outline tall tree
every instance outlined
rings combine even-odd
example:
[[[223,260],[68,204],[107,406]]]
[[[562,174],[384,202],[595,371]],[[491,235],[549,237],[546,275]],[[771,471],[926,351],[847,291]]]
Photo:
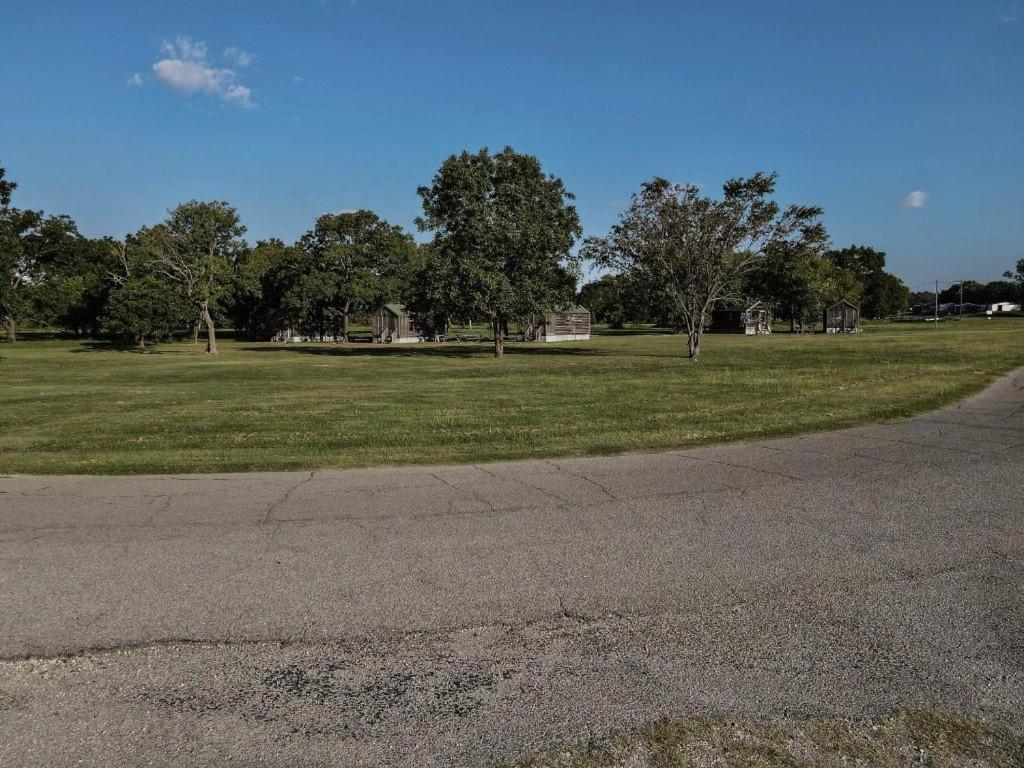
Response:
[[[112,290],[102,320],[103,326],[112,336],[133,341],[140,348],[145,348],[147,340],[156,341],[169,337],[175,329],[181,327],[182,322],[190,318],[189,304],[181,292],[178,284],[159,279],[153,274],[142,273],[129,276]]]
[[[18,324],[39,309],[38,299],[42,298],[47,272],[61,253],[69,247],[69,241],[78,236],[74,222],[67,216],[45,216],[41,211],[23,210],[11,206],[12,195],[17,186],[14,182],[7,180],[5,169],[0,166],[0,314],[9,343],[16,342]]]
[[[155,273],[181,286],[184,294],[194,307],[199,321],[205,326],[207,333],[207,354],[217,354],[215,323],[211,311],[212,304],[229,288],[232,272],[231,265],[237,254],[246,247],[241,238],[245,231],[234,208],[222,201],[204,202],[193,200],[173,208],[165,222],[138,234],[139,241],[153,263]]]
[[[416,247],[413,238],[399,226],[392,225],[367,209],[335,214],[324,214],[317,219],[314,229],[304,235],[298,244],[306,253],[308,266],[323,277],[314,281],[317,292],[326,291],[324,297],[340,319],[339,337],[347,343],[350,317],[353,311],[367,311],[382,303],[394,299],[399,289],[400,278],[411,261]]]
[[[764,259],[747,276],[747,293],[771,306],[776,318],[790,321],[791,331],[803,330],[806,323],[812,323],[821,316],[821,312],[832,286],[834,268],[829,260],[824,258],[823,243],[818,242],[807,245],[801,242],[780,241],[767,248]]]
[[[255,337],[269,337],[283,329],[279,315],[280,297],[279,267],[292,256],[292,249],[279,239],[272,239],[258,241],[255,247],[243,250],[235,261],[229,314],[236,329]]]
[[[508,323],[572,298],[573,291],[565,274],[576,272],[576,261],[569,250],[582,232],[572,196],[559,178],[544,173],[538,158],[506,148],[494,155],[486,148],[451,156],[443,163],[428,186],[419,188],[424,214],[416,221],[421,230],[434,232],[431,257],[438,277],[443,278],[448,288],[440,291],[454,303],[443,312],[449,316],[488,316],[494,332],[494,357],[503,357],[503,339]]]
[[[738,296],[747,275],[764,262],[771,250],[787,242],[794,248],[820,248],[828,239],[820,220],[821,208],[793,205],[783,210],[770,198],[775,189],[776,174],[758,173],[746,179],[734,179],[725,183],[721,200],[702,195],[697,186],[675,184],[658,177],[646,183],[606,238],[589,238],[583,250],[586,257],[603,266],[615,267],[630,275],[666,301],[687,331],[689,357],[698,361],[702,336],[715,303]]]

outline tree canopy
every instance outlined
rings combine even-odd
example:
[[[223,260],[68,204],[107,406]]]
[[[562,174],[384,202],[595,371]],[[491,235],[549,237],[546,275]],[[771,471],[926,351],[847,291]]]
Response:
[[[909,291],[899,278],[885,271],[886,254],[871,247],[860,245],[853,245],[846,248],[829,251],[827,255],[835,267],[855,275],[862,290],[860,301],[862,316],[870,318],[880,318],[895,315],[909,307],[910,295]]]
[[[397,297],[402,279],[406,274],[416,247],[413,237],[400,227],[390,224],[368,210],[320,215],[313,229],[305,234],[298,243],[309,269],[299,280],[306,285],[315,305],[324,307],[321,311],[340,318],[339,335],[342,341],[347,341],[350,315],[354,311],[369,311]]]
[[[762,264],[774,249],[821,249],[828,240],[817,207],[792,205],[783,210],[771,199],[777,176],[758,172],[750,177],[726,181],[721,199],[703,195],[696,185],[675,184],[660,177],[644,184],[606,238],[588,238],[583,250],[586,257],[598,264],[619,269],[644,286],[648,296],[655,297],[671,308],[687,332],[690,359],[699,360],[701,338],[715,304],[741,294],[745,277]]]
[[[79,236],[74,222],[68,216],[45,216],[42,211],[24,210],[13,207],[11,202],[17,183],[6,179],[6,170],[0,166],[0,314],[9,342],[16,343],[18,324],[34,315],[38,315],[47,291],[56,289],[56,283],[46,277],[56,275],[61,256]],[[45,318],[37,317],[33,319],[45,321]]]
[[[140,230],[137,237],[156,274],[179,285],[186,298],[195,308],[197,321],[203,324],[207,331],[207,353],[217,354],[215,325],[210,306],[228,290],[231,280],[233,262],[246,245],[241,239],[246,229],[241,223],[235,209],[223,201],[205,202],[192,200],[171,210],[165,222],[152,228]]]
[[[538,159],[508,147],[493,155],[486,147],[473,154],[466,151],[448,158],[437,171],[430,185],[419,188],[424,214],[416,221],[421,230],[434,233],[429,262],[437,301],[446,304],[437,308],[437,314],[462,317],[488,316],[494,333],[494,356],[503,355],[503,337],[507,324],[571,299],[574,292],[576,263],[570,250],[582,231],[572,196],[558,177],[545,174]]]

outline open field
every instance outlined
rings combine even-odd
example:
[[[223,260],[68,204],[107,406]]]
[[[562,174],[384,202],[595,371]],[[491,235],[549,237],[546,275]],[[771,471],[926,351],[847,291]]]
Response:
[[[214,359],[190,343],[162,345],[151,355],[74,341],[29,341],[0,349],[0,473],[104,473],[193,472],[371,466],[650,451],[806,432],[898,418],[939,406],[983,388],[999,375],[1024,364],[1024,321],[1000,319],[882,327],[881,332],[851,336],[707,336],[700,365],[684,360],[685,340],[677,336],[620,332],[578,344],[509,345],[504,361],[494,361],[486,344],[391,346],[311,344],[298,346],[226,340]]]

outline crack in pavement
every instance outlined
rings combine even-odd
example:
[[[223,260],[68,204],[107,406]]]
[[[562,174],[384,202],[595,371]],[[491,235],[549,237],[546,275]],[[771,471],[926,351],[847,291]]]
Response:
[[[265,525],[270,519],[271,515],[283,506],[299,488],[313,480],[316,474],[316,470],[308,472],[308,477],[301,480],[288,489],[280,499],[270,504],[267,509],[260,523]]]
[[[759,589],[745,595],[726,584],[729,599],[707,604],[696,610],[667,609],[643,611],[625,611],[611,608],[590,613],[570,609],[560,591],[552,590],[558,604],[558,610],[537,611],[531,618],[515,621],[459,623],[435,627],[383,628],[370,632],[345,634],[309,639],[310,623],[304,620],[301,635],[245,637],[232,638],[225,636],[202,638],[183,636],[168,636],[138,641],[96,645],[50,654],[19,653],[0,656],[0,666],[14,665],[183,647],[224,647],[270,645],[285,647],[301,645],[334,645],[347,646],[357,643],[373,642],[376,637],[390,642],[447,636],[495,628],[507,631],[522,631],[560,619],[566,619],[576,623],[607,624],[609,620],[628,621],[676,617],[699,621],[703,617],[735,611],[740,608],[762,607],[793,602],[791,594],[768,594]],[[995,556],[977,558],[959,564],[916,573],[906,570],[896,563],[887,564],[901,574],[895,577],[848,579],[840,580],[847,592],[853,593],[881,585],[922,583],[951,575],[966,575],[1001,558]],[[825,595],[839,601],[846,592],[837,592],[835,583],[826,580],[803,592],[802,599],[807,600]],[[252,610],[249,606],[232,619],[232,624]],[[984,582],[991,580],[991,574],[982,572]],[[985,614],[999,609],[997,605]]]

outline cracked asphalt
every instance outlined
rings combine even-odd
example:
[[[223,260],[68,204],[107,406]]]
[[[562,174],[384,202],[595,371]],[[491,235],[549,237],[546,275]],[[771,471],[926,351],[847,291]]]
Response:
[[[1024,368],[957,406],[898,423],[788,439],[659,454],[463,466],[198,476],[0,477],[0,765],[25,766],[378,766],[486,765],[666,716],[718,714],[774,719],[802,716],[874,717],[897,708],[940,709],[1024,730]]]

